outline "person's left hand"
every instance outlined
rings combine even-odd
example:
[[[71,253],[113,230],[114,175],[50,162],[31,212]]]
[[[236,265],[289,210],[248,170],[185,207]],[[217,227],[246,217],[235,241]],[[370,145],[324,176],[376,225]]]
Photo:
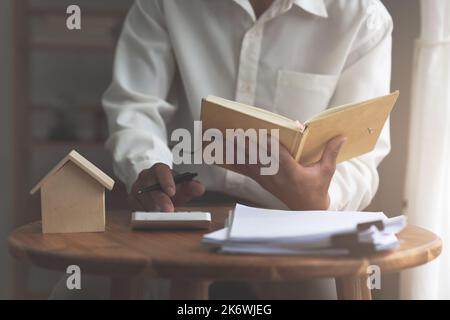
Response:
[[[260,184],[264,188],[273,194],[292,210],[327,210],[329,206],[329,200],[328,189],[336,168],[336,160],[342,146],[345,142],[346,138],[342,136],[338,136],[329,140],[323,152],[321,159],[312,165],[304,166],[295,161],[286,148],[280,144],[279,153],[279,171],[274,175],[260,175],[261,164],[245,164],[233,165],[233,168],[240,173],[250,177]],[[246,152],[248,152],[248,139],[246,145]]]

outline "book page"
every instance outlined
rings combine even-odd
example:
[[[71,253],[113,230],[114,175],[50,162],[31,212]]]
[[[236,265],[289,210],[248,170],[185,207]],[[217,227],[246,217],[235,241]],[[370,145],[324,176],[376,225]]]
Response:
[[[350,103],[343,105],[332,107],[325,110],[314,116],[308,120],[305,124],[321,119],[331,116],[335,113],[341,112],[341,111],[353,108],[357,108],[360,107],[365,104],[368,104],[380,99],[380,97],[376,97],[376,98],[361,102],[355,103]],[[388,95],[389,96],[396,96],[396,98],[399,94],[398,90]]]
[[[289,128],[294,129],[298,129],[298,125],[296,121],[283,116],[264,109],[233,101],[218,97],[209,95],[206,100],[221,106],[227,108],[258,118],[265,121],[274,123],[280,126]]]
[[[303,165],[309,165],[319,160],[326,145],[329,140],[339,135],[345,136],[347,139],[346,143],[342,146],[337,159],[337,163],[356,157],[371,151],[375,146],[398,96],[398,92],[359,103],[330,109],[330,111],[325,112],[309,121],[307,123],[304,136],[296,158]]]
[[[255,208],[237,204],[233,216],[231,227],[229,231],[229,238],[233,240],[270,240],[298,238],[307,239],[319,235],[330,235],[339,232],[351,232],[356,230],[356,224],[388,218],[381,212],[353,212],[319,211],[298,211],[278,210]]]

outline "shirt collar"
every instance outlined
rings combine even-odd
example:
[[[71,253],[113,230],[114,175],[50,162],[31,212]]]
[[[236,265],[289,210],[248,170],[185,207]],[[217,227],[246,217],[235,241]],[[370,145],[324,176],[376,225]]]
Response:
[[[324,0],[293,0],[294,4],[299,6],[300,7],[304,10],[310,13],[327,19],[328,15],[326,7]]]

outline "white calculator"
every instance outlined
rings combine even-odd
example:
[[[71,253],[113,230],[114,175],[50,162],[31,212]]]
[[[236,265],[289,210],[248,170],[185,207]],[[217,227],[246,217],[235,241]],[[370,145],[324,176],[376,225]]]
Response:
[[[209,229],[211,225],[211,214],[208,212],[193,211],[189,212],[132,212],[131,225],[133,229],[156,229],[160,230],[169,229]]]

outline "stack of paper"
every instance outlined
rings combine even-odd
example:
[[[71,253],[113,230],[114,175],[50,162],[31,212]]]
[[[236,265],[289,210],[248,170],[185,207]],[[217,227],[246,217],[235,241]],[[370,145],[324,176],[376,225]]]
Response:
[[[205,235],[202,239],[204,243],[220,247],[222,252],[233,253],[275,254],[292,255],[306,254],[321,255],[367,254],[373,252],[396,248],[400,244],[396,234],[406,226],[406,216],[388,218],[381,212],[290,211],[255,208],[237,204],[235,208],[231,213],[225,228]]]

